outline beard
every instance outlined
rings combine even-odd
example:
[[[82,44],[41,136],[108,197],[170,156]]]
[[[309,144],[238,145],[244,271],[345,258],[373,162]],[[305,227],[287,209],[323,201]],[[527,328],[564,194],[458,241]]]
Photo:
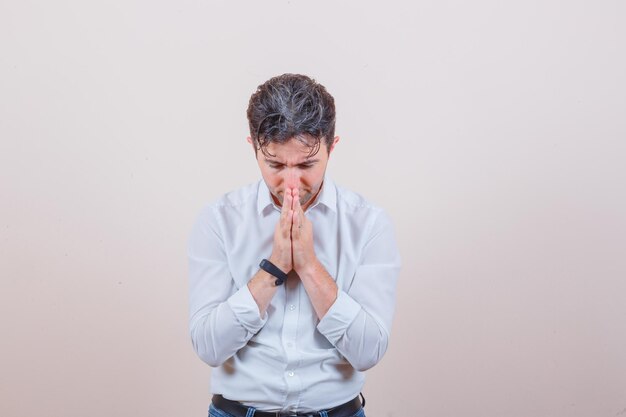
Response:
[[[309,201],[313,196],[313,194],[309,192],[305,193],[300,195],[300,204],[303,206],[309,202]],[[279,202],[281,207],[282,207],[284,199],[284,192],[280,192],[277,196],[273,196],[275,200]]]
[[[300,189],[300,203],[302,207],[306,206],[319,192],[321,188],[317,190],[315,194],[310,190],[304,192],[304,194]],[[275,201],[279,203],[280,207],[284,206],[283,205],[284,197],[284,191],[279,191],[276,195],[272,193],[272,196]]]

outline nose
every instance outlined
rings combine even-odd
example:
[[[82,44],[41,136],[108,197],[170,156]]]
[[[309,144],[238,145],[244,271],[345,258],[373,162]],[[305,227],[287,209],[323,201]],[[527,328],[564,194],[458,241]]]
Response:
[[[289,168],[285,170],[284,183],[286,188],[299,188],[300,184],[301,174],[300,170],[295,168]]]

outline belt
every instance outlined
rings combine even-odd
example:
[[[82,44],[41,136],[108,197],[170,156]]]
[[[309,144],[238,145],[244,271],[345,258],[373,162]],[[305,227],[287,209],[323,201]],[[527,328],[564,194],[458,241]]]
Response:
[[[212,402],[214,406],[236,417],[247,417],[251,407],[248,407],[236,401],[229,400],[218,394],[212,397]],[[349,417],[356,413],[364,404],[361,403],[359,395],[352,400],[338,406],[325,410],[328,417]],[[314,412],[304,413],[274,412],[260,411],[255,409],[253,414],[249,414],[255,417],[319,417],[322,410]]]

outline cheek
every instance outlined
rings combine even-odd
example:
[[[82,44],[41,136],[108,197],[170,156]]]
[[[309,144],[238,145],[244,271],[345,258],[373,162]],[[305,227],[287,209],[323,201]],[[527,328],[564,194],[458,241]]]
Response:
[[[300,182],[302,185],[309,186],[312,184],[312,175],[309,173],[304,173],[300,178]]]
[[[278,185],[281,181],[281,177],[277,175],[270,173],[267,177],[269,183],[276,185]]]
[[[316,188],[320,185],[323,180],[323,170],[317,170],[305,173],[301,178],[301,182],[306,186],[312,188]]]
[[[262,171],[262,175],[264,179],[267,184],[273,187],[275,187],[281,183],[281,177],[271,170],[267,168],[260,170]]]

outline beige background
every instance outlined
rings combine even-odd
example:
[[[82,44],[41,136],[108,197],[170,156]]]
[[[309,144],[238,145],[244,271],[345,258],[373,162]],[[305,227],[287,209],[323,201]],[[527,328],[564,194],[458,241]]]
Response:
[[[210,369],[194,355],[187,332],[186,239],[200,207],[227,191],[260,178],[246,138],[245,107],[257,84],[281,72],[302,72],[314,76],[334,94],[338,108],[338,134],[342,137],[328,169],[337,183],[363,193],[389,211],[395,222],[404,262],[391,346],[382,362],[369,373],[365,389],[368,417],[526,416],[626,417],[626,163],[626,4],[622,1],[423,1],[419,2],[301,1],[18,1],[0,0],[0,416],[206,416]]]

